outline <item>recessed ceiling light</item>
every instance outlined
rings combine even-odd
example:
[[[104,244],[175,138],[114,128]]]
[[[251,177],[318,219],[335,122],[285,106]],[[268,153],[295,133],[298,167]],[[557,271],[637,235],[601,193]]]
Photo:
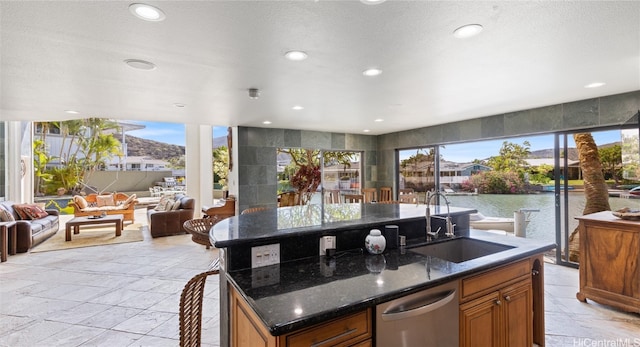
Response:
[[[68,114],[79,114],[79,112],[74,110],[65,110],[64,112]]]
[[[605,85],[607,83],[599,82],[594,82],[589,84],[588,84],[583,87],[586,88],[595,88],[600,87]]]
[[[136,69],[145,70],[149,71],[150,70],[154,70],[156,69],[156,65],[150,62],[142,60],[136,59],[127,59],[123,61],[129,66]]]
[[[364,128],[363,132],[367,133],[371,131],[369,129],[365,129]]]
[[[174,103],[173,106],[179,108],[184,108],[186,105],[182,103]]]
[[[149,21],[160,21],[165,20],[166,16],[163,11],[156,7],[150,5],[139,3],[134,3],[129,6],[130,12],[137,17],[144,20]]]
[[[359,0],[363,3],[369,5],[375,5],[380,4],[386,1],[387,0]]]
[[[295,106],[293,106],[292,109],[295,110],[303,110],[304,108],[303,106],[297,105]]]
[[[260,90],[256,88],[251,88],[247,90],[249,91],[248,92],[249,98],[255,100],[255,99],[259,99],[260,95]]]
[[[379,119],[375,119],[374,122],[383,122],[384,120],[385,119],[377,118]]]
[[[307,59],[308,56],[306,52],[302,51],[289,51],[285,53],[285,57],[290,60],[293,61],[301,61]]]
[[[272,122],[267,120],[268,121],[263,121],[262,123],[266,125],[272,124]]]
[[[479,24],[469,24],[460,27],[454,30],[453,35],[457,38],[468,38],[474,36],[478,34],[483,30],[483,26]]]
[[[377,68],[369,68],[371,69],[364,70],[363,73],[364,76],[370,76],[368,77],[376,76],[380,75],[382,72],[382,70]]]

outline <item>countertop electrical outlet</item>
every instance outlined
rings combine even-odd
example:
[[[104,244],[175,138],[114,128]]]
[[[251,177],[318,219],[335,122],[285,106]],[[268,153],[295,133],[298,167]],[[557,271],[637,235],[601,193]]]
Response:
[[[322,236],[320,239],[319,255],[323,256],[324,255],[326,254],[326,250],[329,249],[335,249],[337,248],[336,241],[336,236]]]
[[[275,244],[251,247],[251,267],[254,268],[272,265],[279,264],[280,262],[280,244],[279,243]]]

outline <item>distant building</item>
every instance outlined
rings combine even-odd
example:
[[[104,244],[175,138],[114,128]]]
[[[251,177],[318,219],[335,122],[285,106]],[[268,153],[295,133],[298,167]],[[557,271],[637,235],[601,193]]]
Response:
[[[450,187],[457,186],[466,181],[473,175],[483,171],[491,171],[493,168],[477,163],[458,163],[446,161],[440,161],[440,184],[449,186]]]
[[[112,158],[110,162],[107,163],[106,171],[171,171],[170,163],[166,161],[146,156],[128,156],[126,162],[122,161],[118,157]]]

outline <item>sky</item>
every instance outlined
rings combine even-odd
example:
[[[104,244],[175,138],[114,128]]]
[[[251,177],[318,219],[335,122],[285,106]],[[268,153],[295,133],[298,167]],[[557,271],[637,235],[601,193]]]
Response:
[[[445,160],[462,163],[466,162],[470,162],[476,159],[485,159],[498,154],[499,149],[505,139],[482,141],[477,142],[462,144],[447,145],[440,151]],[[130,122],[145,125],[145,129],[130,131],[126,133],[129,135],[161,142],[183,146],[185,145],[185,125],[177,123],[149,122],[132,121]],[[553,135],[541,135],[507,139],[510,142],[522,145],[523,141],[529,141],[531,151],[553,148],[554,144],[554,139]],[[603,144],[620,141],[620,130],[612,130],[592,133],[597,144]],[[214,137],[225,137],[227,134],[227,127],[214,127]],[[411,155],[415,154],[415,150],[408,150],[406,151],[401,151],[400,159],[405,159]],[[571,137],[569,135],[569,147],[575,146]]]
[[[185,146],[185,128],[184,124],[177,123],[155,122],[129,121],[133,123],[145,125],[144,129],[129,131],[126,134],[137,137],[175,145]],[[214,137],[225,137],[227,134],[227,127],[214,127]]]

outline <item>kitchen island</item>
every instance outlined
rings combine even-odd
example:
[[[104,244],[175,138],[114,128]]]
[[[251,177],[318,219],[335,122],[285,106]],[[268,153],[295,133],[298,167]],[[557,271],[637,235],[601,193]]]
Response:
[[[503,251],[462,261],[444,259],[415,251],[414,246],[425,242],[425,205],[395,205],[347,204],[316,207],[305,206],[275,209],[250,215],[239,216],[215,226],[210,234],[213,244],[221,250],[222,265],[221,280],[221,317],[230,317],[229,321],[221,320],[221,345],[250,345],[261,341],[266,345],[295,345],[290,342],[301,336],[312,341],[342,341],[340,345],[375,345],[374,313],[377,305],[452,281],[459,281],[462,293],[457,300],[463,305],[478,307],[473,302],[502,289],[507,290],[516,283],[525,283],[524,288],[531,288],[527,297],[537,323],[526,329],[533,340],[542,345],[544,341],[542,270],[541,253],[555,246],[551,244],[481,232],[468,232],[468,215],[475,210],[451,208],[448,214],[445,207],[432,207],[433,223],[437,230],[438,216],[450,215],[459,228],[456,233],[462,237],[506,245]],[[370,255],[362,252],[364,238],[371,228],[381,228],[389,224],[399,225],[400,234],[407,236],[408,246],[388,251],[381,255]],[[251,248],[273,242],[281,244],[281,263],[252,269],[244,261],[232,258],[250,255]],[[332,235],[337,236],[338,256],[330,258],[318,255],[319,236]],[[335,328],[336,323],[340,327],[336,334],[344,339],[323,338],[327,331],[321,327]],[[491,321],[501,321],[506,313],[493,310]],[[356,326],[345,336],[342,325],[346,321]],[[497,269],[498,276],[482,276]],[[495,335],[489,341],[508,340]],[[480,321],[474,317],[462,326]]]

